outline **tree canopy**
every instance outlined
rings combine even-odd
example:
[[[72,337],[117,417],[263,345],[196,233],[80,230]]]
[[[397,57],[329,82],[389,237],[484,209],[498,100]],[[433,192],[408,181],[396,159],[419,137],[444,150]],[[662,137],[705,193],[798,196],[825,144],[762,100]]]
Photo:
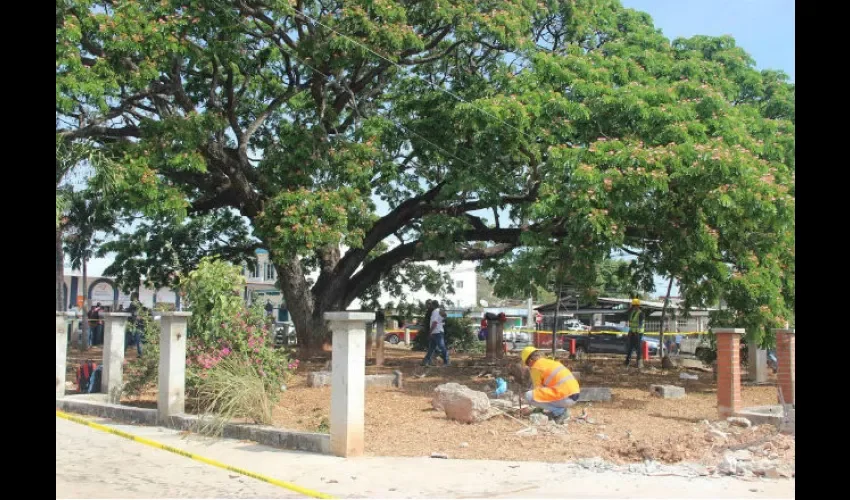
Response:
[[[93,143],[117,163],[126,213],[146,216],[150,222],[111,245],[120,255],[109,271],[130,282],[143,276],[163,284],[207,255],[218,254],[236,262],[259,246],[269,250],[301,342],[310,345],[326,334],[322,313],[347,307],[356,298],[373,296],[380,285],[421,280],[421,260],[489,260],[516,265],[528,252],[554,251],[564,256],[569,273],[592,281],[599,262],[617,248],[635,254],[636,279],[646,284],[653,273],[676,277],[690,305],[725,298],[736,316],[729,321],[756,326],[781,323],[794,308],[794,87],[780,71],[757,71],[751,58],[728,37],[664,38],[646,14],[623,8],[617,0],[351,0],[141,0],[132,2],[65,0],[57,1],[57,134],[64,143]]]

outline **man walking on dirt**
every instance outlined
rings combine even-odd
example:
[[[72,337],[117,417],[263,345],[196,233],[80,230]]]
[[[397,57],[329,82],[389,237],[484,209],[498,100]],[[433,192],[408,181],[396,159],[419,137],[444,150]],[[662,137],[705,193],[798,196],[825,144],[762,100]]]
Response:
[[[629,332],[627,342],[627,351],[624,365],[629,367],[632,351],[636,351],[637,365],[638,368],[642,367],[642,361],[641,344],[644,332],[645,314],[640,308],[641,301],[636,298],[632,300],[631,307],[628,312],[629,324]]]
[[[444,326],[445,314],[439,306],[438,302],[434,301],[431,303],[434,308],[429,319],[429,347],[426,355],[422,363],[424,367],[432,365],[432,357],[437,349],[444,360],[444,366],[449,366],[449,361],[448,352],[445,340]]]

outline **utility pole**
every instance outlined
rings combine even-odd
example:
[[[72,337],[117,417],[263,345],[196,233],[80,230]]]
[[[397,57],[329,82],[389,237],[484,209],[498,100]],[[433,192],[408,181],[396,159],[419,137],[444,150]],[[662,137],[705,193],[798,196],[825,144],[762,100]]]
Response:
[[[669,281],[665,299],[662,309],[662,313],[660,322],[659,335],[659,344],[658,353],[659,359],[663,359],[664,333],[665,318],[670,297],[673,281],[672,275]]]

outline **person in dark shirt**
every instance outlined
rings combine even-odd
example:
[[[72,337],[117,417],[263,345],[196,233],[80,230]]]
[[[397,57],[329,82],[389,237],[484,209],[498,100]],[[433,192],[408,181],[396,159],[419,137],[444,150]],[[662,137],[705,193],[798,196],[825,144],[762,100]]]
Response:
[[[127,312],[131,315],[129,320],[130,328],[130,345],[135,345],[137,350],[138,357],[141,357],[143,352],[142,347],[142,343],[145,330],[145,321],[144,317],[147,310],[138,300],[137,295],[132,300],[131,305],[127,308]]]

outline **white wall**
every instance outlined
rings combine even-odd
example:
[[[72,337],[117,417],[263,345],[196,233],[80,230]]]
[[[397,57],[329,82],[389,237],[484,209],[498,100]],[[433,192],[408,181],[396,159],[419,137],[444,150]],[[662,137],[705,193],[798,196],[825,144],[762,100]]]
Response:
[[[423,263],[441,271],[448,272],[453,283],[454,293],[440,296],[435,296],[422,289],[412,293],[408,287],[404,291],[405,295],[404,299],[408,303],[424,302],[429,299],[435,299],[447,306],[450,300],[454,307],[466,308],[475,307],[477,298],[477,264],[473,262],[463,262],[454,266],[441,266],[433,261],[427,261]],[[391,295],[383,291],[379,300],[382,305],[392,302],[397,305],[401,301],[401,297]],[[361,306],[359,300],[354,300],[348,310],[358,310]]]

